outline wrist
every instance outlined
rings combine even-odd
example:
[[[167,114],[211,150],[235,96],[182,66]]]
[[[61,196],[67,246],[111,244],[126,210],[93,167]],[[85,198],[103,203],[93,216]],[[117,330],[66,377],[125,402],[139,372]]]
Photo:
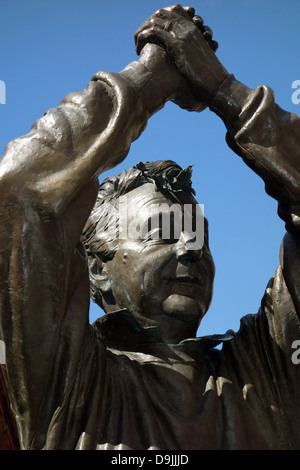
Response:
[[[229,74],[221,84],[209,106],[211,111],[218,115],[223,121],[227,128],[232,128],[234,124],[239,118],[243,109],[249,98],[255,91],[235,79],[234,75]]]
[[[142,100],[147,111],[151,115],[163,107],[166,102],[174,99],[179,89],[182,78],[180,73],[172,63],[166,52],[159,46],[152,44],[147,44],[143,49],[139,60],[131,63],[123,70],[119,73],[133,85]]]
[[[200,101],[204,102],[206,106],[210,106],[221,85],[229,74],[227,70],[222,64],[201,33],[198,29],[194,29],[191,34],[188,41],[182,42],[182,47],[177,48],[174,60],[178,68],[186,78],[190,84],[191,88]]]

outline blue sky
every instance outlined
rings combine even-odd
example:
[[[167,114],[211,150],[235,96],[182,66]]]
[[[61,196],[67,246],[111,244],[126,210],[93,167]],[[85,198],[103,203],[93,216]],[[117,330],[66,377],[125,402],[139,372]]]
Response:
[[[265,194],[263,182],[226,146],[224,125],[214,114],[207,110],[200,114],[185,112],[169,102],[162,111],[152,117],[145,132],[132,146],[127,159],[112,172],[117,173],[142,160],[173,159],[183,166],[194,164],[193,180],[199,202],[203,205],[210,224],[210,243],[216,266],[216,276],[213,302],[199,329],[198,335],[225,332],[229,327],[237,331],[242,315],[257,312],[267,283],[277,267],[280,242],[284,234],[284,226],[277,216],[277,203]],[[137,59],[134,47],[133,34],[140,24],[157,9],[170,4],[160,1],[128,0],[106,1],[84,0],[26,0],[0,0],[1,25],[0,34],[0,79],[6,84],[6,104],[0,104],[0,155],[10,140],[29,132],[32,123],[49,108],[56,106],[67,93],[84,88],[97,70],[120,71],[130,62]],[[269,85],[275,91],[276,101],[282,108],[300,114],[300,105],[292,103],[292,83],[300,78],[300,69],[298,56],[300,4],[298,0],[203,0],[190,3],[214,31],[214,37],[219,43],[218,56],[224,65],[238,79],[254,89],[261,84]],[[101,313],[98,307],[91,304],[91,322]]]

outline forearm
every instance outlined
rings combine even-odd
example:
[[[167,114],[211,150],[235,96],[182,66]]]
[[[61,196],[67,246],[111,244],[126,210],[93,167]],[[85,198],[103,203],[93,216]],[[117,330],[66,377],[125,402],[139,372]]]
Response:
[[[249,88],[244,84],[236,80],[232,74],[229,74],[221,84],[219,88],[215,90],[215,94],[213,99],[210,103],[210,109],[222,119],[227,129],[228,130],[233,133],[238,132],[244,123],[246,117],[242,113],[247,107],[247,106],[255,94],[255,90]]]
[[[96,180],[101,173],[117,165],[126,157],[132,141],[136,139],[146,127],[147,121],[152,114],[160,109],[173,94],[168,88],[172,82],[166,67],[159,67],[160,61],[150,61],[144,57],[118,74],[100,72],[95,75],[85,91],[68,94],[56,108],[49,110],[42,118],[35,122],[30,133],[10,143],[7,147],[4,155],[0,162],[0,171],[2,182],[8,191],[12,188],[28,200],[32,200],[43,214],[47,217],[51,214],[61,214],[69,203],[92,179]]]
[[[295,115],[287,112],[275,104],[273,91],[264,85],[255,90],[250,89],[230,76],[224,81],[209,108],[223,119],[228,132],[227,141],[231,148],[242,157],[246,164],[258,174],[265,182],[267,192],[281,203],[289,206],[300,205],[300,119]]]
[[[177,95],[183,93],[185,88],[185,82],[184,78],[176,68],[163,48],[153,44],[147,44],[141,52],[141,56],[139,60],[131,63],[119,74],[125,78],[134,89],[141,100],[147,113],[147,119],[164,106],[166,102],[176,99]]]
[[[155,40],[163,45],[177,67],[185,77],[198,100],[203,103],[222,118],[228,131],[228,142],[235,152],[242,156],[245,162],[259,175],[264,179],[268,192],[279,201],[290,204],[299,202],[300,198],[299,133],[300,128],[299,119],[285,112],[275,105],[273,94],[269,88],[263,86],[254,91],[234,79],[220,62],[205,38],[199,17],[193,16],[195,12],[175,6],[159,10],[140,27],[136,34],[136,41],[138,50],[142,48],[146,42]]]
[[[13,188],[14,192],[11,197],[23,197],[32,203],[43,216],[47,217],[62,214],[65,208],[91,179],[96,178],[103,171],[119,163],[128,150],[129,142],[134,131],[133,127],[126,117],[127,106],[132,106],[136,104],[133,92],[123,90],[130,87],[115,75],[107,75],[96,81],[90,82],[87,88],[81,92],[69,94],[57,107],[49,110],[42,118],[35,122],[29,134],[14,141],[9,144],[0,162],[1,183],[5,185],[6,189]],[[122,92],[126,94],[126,101],[122,100]]]

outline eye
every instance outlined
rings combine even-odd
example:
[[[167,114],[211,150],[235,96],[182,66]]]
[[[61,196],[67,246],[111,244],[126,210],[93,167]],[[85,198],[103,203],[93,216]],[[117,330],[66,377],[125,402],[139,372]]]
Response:
[[[151,240],[157,241],[158,240],[162,240],[162,231],[160,227],[156,227],[146,232],[142,237],[143,240],[147,242]]]
[[[172,214],[167,216],[161,213],[149,218],[142,229],[141,234],[141,239],[146,243],[161,243],[170,244],[175,243],[179,240],[182,230],[182,223],[181,218],[175,218]]]
[[[148,232],[142,237],[143,241],[143,242],[150,243],[159,243],[164,244],[162,243],[168,244],[177,243],[179,239],[178,237],[174,236],[174,234],[164,231],[162,228],[158,227],[153,229]]]

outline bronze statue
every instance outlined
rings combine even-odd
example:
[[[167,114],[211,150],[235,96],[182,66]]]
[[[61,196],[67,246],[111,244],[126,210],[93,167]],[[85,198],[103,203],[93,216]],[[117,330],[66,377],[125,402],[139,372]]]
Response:
[[[7,387],[19,433],[21,449],[158,449],[177,450],[200,449],[298,449],[300,444],[299,368],[291,359],[293,342],[299,338],[299,205],[300,183],[298,167],[300,121],[298,117],[282,110],[274,101],[273,92],[264,85],[253,91],[236,80],[219,61],[215,53],[217,45],[210,30],[192,8],[177,5],[158,11],[141,26],[135,36],[138,59],[119,73],[96,73],[84,91],[71,94],[37,121],[29,134],[9,143],[0,162],[0,209],[2,222],[0,255],[1,337],[5,342],[7,358]],[[214,275],[214,263],[209,249],[208,224],[204,220],[204,241],[199,246],[186,230],[161,238],[159,225],[148,230],[149,208],[153,202],[170,208],[173,204],[197,206],[190,181],[190,170],[169,161],[140,163],[118,176],[106,179],[99,188],[98,177],[104,171],[114,167],[126,157],[131,143],[145,128],[148,119],[169,100],[190,111],[200,112],[208,106],[226,125],[228,145],[265,181],[267,193],[278,201],[279,215],[285,222],[287,232],[282,242],[279,267],[268,285],[258,314],[243,317],[237,334],[231,331],[222,336],[196,337],[197,328],[211,301]],[[143,237],[122,238],[110,233],[111,210],[125,194],[129,221],[144,227]],[[90,289],[92,297],[107,313],[93,324],[88,323]]]

